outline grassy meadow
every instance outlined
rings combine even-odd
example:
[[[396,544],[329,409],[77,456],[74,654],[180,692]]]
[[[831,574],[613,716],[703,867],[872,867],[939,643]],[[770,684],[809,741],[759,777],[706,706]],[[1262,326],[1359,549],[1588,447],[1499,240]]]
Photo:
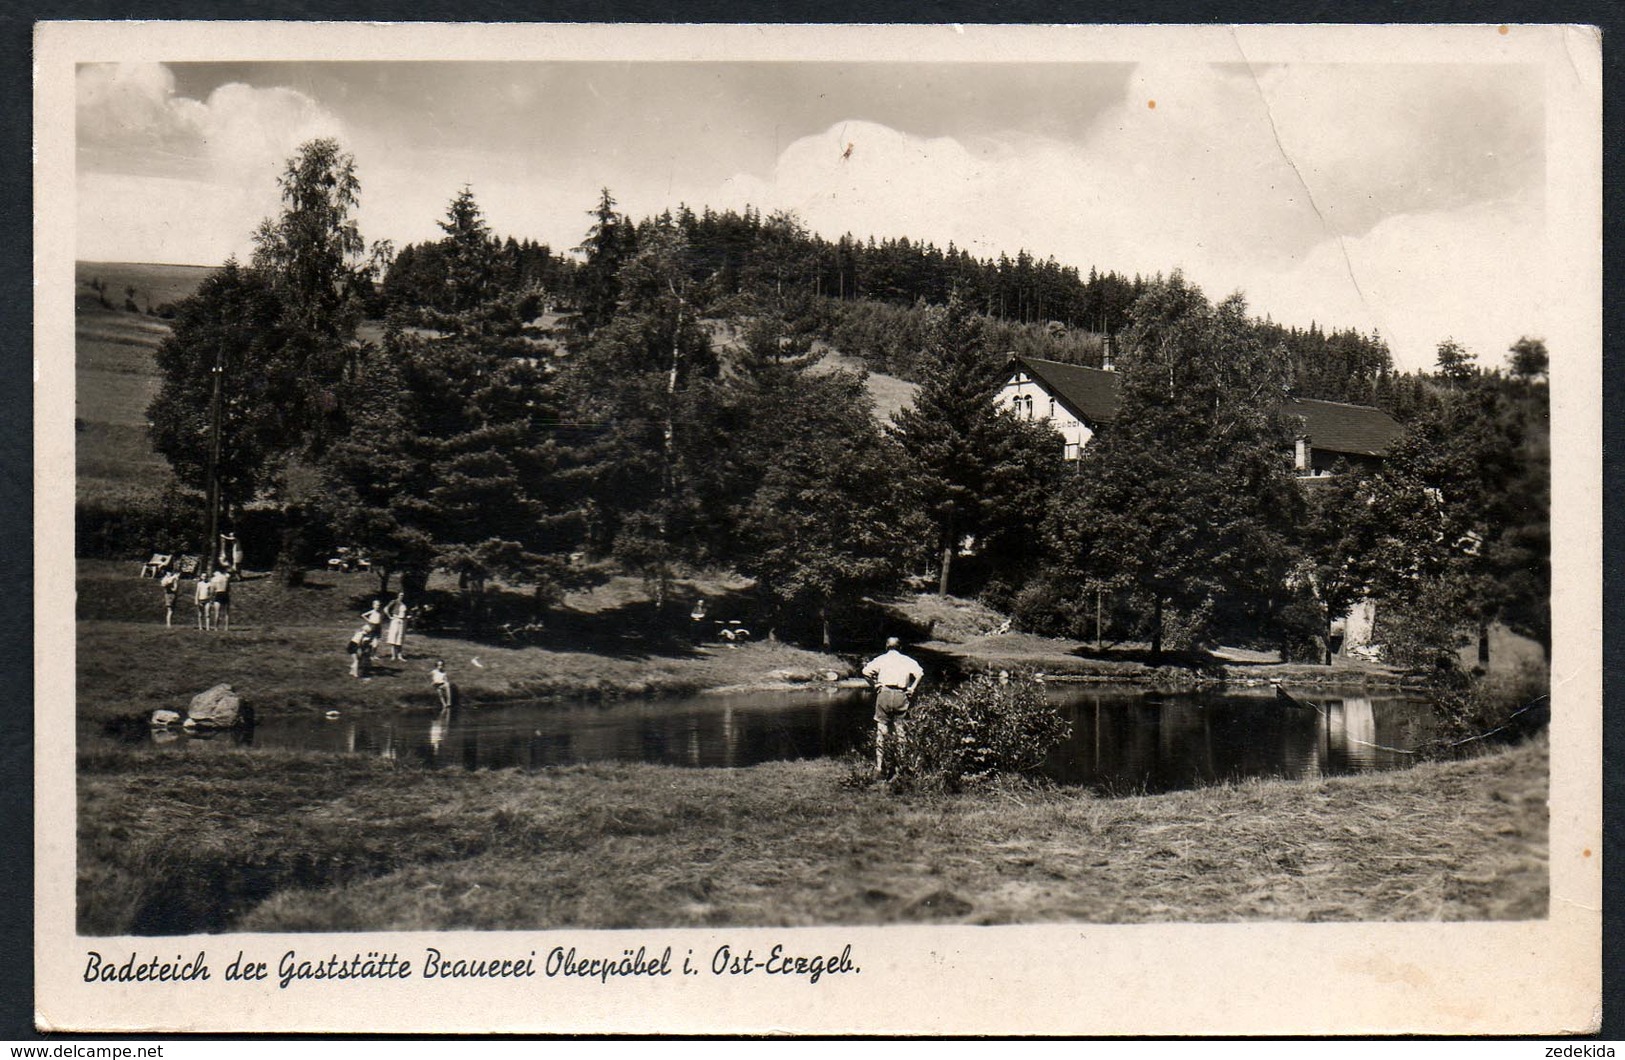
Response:
[[[1097,798],[1077,789],[1004,787],[951,797],[901,794],[853,782],[853,764],[827,760],[765,764],[736,771],[627,764],[576,766],[537,772],[427,770],[374,758],[195,747],[177,756],[114,748],[86,751],[80,759],[78,924],[82,933],[595,928],[819,924],[1522,919],[1546,915],[1546,749],[1540,742],[1472,760],[1312,782],[1257,782],[1147,797]]]
[[[184,710],[191,696],[219,682],[230,682],[260,717],[302,712],[415,709],[435,703],[426,674],[442,658],[465,700],[476,703],[553,698],[594,699],[644,695],[682,695],[717,687],[774,685],[787,675],[851,669],[841,659],[763,640],[734,647],[719,644],[697,649],[677,633],[647,631],[648,601],[638,580],[624,577],[568,598],[548,630],[521,644],[497,635],[478,640],[455,634],[409,633],[405,661],[377,660],[370,680],[352,678],[345,646],[377,591],[377,578],[365,573],[312,572],[301,587],[286,587],[266,574],[252,573],[233,588],[232,629],[227,633],[197,631],[193,605],[183,592],[173,629],[164,626],[162,594],[154,580],[138,578],[139,562],[78,561],[77,691],[82,734],[92,739],[102,728],[136,723],[157,709]],[[687,596],[723,597],[730,582],[703,578],[682,586]]]
[[[146,307],[171,303],[190,294],[214,270],[195,266],[122,263],[78,262],[76,272],[76,483],[78,500],[114,504],[133,497],[152,495],[174,479],[166,462],[151,449],[146,430],[146,408],[158,390],[158,379],[152,355],[171,329],[167,321],[145,314]],[[134,288],[138,313],[123,310],[127,288]],[[100,280],[111,308],[101,305],[91,281]]]

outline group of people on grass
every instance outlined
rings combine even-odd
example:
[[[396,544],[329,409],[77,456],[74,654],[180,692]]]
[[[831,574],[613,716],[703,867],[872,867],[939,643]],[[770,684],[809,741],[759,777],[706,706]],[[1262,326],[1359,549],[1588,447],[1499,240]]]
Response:
[[[196,610],[196,628],[201,631],[229,631],[232,581],[238,576],[227,568],[201,568],[196,572],[192,595]],[[159,578],[164,597],[166,627],[173,627],[174,616],[182,586],[182,575],[177,570],[167,570]]]
[[[406,660],[405,638],[412,613],[403,591],[395,595],[386,608],[375,598],[369,609],[360,616],[362,623],[350,639],[346,649],[351,656],[351,674],[361,679],[370,675],[372,662],[382,646],[391,660]],[[454,704],[456,690],[449,677],[443,660],[437,660],[428,676],[431,687],[442,709],[450,709]]]
[[[369,675],[372,661],[382,645],[391,660],[405,659],[404,642],[410,616],[410,610],[403,592],[395,595],[386,609],[381,607],[381,601],[375,598],[366,612],[361,615],[362,624],[351,637],[347,649],[351,656],[351,674],[359,678]]]
[[[212,563],[200,563],[195,569],[192,595],[196,610],[196,628],[201,631],[229,631],[232,582],[240,578],[243,555],[242,546],[233,533],[220,535],[218,558]],[[172,628],[184,576],[181,570],[166,559],[166,565],[159,571],[159,583],[164,599],[166,627]]]

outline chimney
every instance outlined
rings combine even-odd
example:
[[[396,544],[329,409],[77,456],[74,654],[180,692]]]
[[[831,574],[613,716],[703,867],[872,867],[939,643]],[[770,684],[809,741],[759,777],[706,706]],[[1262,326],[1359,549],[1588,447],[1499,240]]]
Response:
[[[1115,371],[1115,347],[1116,343],[1115,336],[1107,334],[1103,348],[1102,363],[1102,371]]]

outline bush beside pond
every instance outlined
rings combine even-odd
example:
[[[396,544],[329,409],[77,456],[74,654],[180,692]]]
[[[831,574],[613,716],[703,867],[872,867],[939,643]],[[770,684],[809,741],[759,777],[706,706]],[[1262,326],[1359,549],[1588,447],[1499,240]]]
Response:
[[[990,674],[976,674],[951,690],[922,696],[911,709],[905,745],[898,756],[898,778],[905,782],[954,792],[999,776],[1036,774],[1050,751],[1069,736],[1070,726],[1044,697],[1041,685],[1025,674],[1005,678]]]

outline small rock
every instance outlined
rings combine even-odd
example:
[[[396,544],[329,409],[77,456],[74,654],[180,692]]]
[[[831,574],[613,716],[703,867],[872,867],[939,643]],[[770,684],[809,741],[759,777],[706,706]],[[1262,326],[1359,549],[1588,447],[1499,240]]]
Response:
[[[153,712],[150,719],[150,725],[155,728],[166,728],[172,724],[182,722],[182,715],[178,712],[166,709],[160,709]]]
[[[822,672],[822,679],[826,682],[832,683],[840,680],[840,675],[838,671],[830,669]]]
[[[186,724],[190,726],[222,728],[234,727],[241,721],[242,709],[241,699],[233,690],[229,683],[221,683],[194,697],[191,701]]]

